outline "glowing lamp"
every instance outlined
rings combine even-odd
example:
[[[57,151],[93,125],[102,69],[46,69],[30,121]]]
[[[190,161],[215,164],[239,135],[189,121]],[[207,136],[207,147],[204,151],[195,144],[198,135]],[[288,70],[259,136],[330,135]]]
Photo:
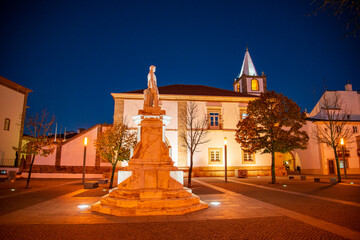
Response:
[[[344,139],[342,137],[340,140],[340,144],[343,145],[344,145]]]
[[[224,137],[224,145],[227,145],[227,137]]]
[[[221,203],[216,201],[214,202],[209,203],[212,205],[220,205]]]
[[[84,139],[84,146],[87,146],[87,141],[88,143],[87,139],[88,140],[86,136]]]

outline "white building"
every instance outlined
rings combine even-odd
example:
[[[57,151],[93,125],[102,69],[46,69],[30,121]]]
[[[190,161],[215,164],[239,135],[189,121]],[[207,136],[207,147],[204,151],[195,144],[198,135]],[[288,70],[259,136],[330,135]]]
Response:
[[[195,102],[201,111],[199,115],[207,116],[209,120],[208,129],[208,141],[205,145],[200,145],[194,157],[194,167],[193,171],[195,176],[224,176],[224,139],[226,136],[228,144],[227,147],[228,176],[234,175],[234,169],[244,169],[249,170],[249,175],[270,175],[271,156],[268,154],[249,154],[241,149],[239,144],[235,140],[235,132],[237,124],[245,115],[248,102],[254,99],[263,92],[267,90],[266,79],[265,75],[258,76],[258,75],[247,48],[245,55],[242,68],[240,73],[233,83],[234,91],[227,90],[199,85],[171,85],[158,87],[159,91],[161,108],[166,111],[166,115],[171,117],[170,123],[166,128],[165,138],[166,144],[172,147],[172,158],[176,165],[181,169],[187,169],[189,165],[189,154],[186,148],[182,146],[179,136],[179,131],[182,125],[179,120],[180,114],[190,101]],[[120,93],[112,93],[115,102],[114,115],[114,123],[119,123],[125,121],[136,130],[136,124],[132,121],[132,117],[138,114],[138,110],[142,109],[143,105],[143,89],[139,90]],[[285,174],[283,163],[283,156],[279,155],[276,162],[277,174]],[[157,84],[161,83],[161,79],[159,79]]]
[[[19,162],[16,158],[16,152],[12,147],[21,147],[21,137],[23,134],[26,105],[28,93],[32,91],[28,89],[5,78],[0,76],[0,166],[16,166]]]
[[[345,139],[345,158],[348,174],[360,174],[360,91],[352,91],[352,85],[348,83],[345,87],[345,91],[326,91],[309,115],[307,123],[304,127],[310,137],[308,149],[299,151],[296,151],[301,159],[303,173],[312,174],[330,175],[337,173],[335,158],[335,155],[332,148],[331,148],[324,143],[318,143],[313,134],[319,134],[316,131],[317,127],[326,130],[325,124],[328,123],[326,111],[331,107],[331,111],[335,111],[334,115],[339,117],[338,120],[346,123],[346,127],[353,133],[350,139]],[[344,174],[344,166],[341,147],[337,148],[340,164],[340,172]],[[329,104],[324,104],[324,100],[328,101]],[[342,115],[344,115],[344,119],[342,119]],[[336,97],[339,99],[335,101]]]
[[[179,131],[182,125],[179,121],[180,114],[190,101],[197,103],[201,111],[200,115],[207,116],[209,120],[208,135],[209,142],[200,146],[195,154],[193,171],[195,176],[224,176],[224,138],[227,137],[227,150],[228,176],[234,176],[235,169],[248,170],[248,175],[270,175],[271,158],[270,154],[249,154],[243,151],[240,146],[235,140],[235,132],[238,121],[245,117],[246,109],[248,102],[256,98],[267,89],[265,74],[258,75],[247,49],[240,74],[233,83],[234,91],[199,85],[172,85],[158,87],[161,107],[171,119],[166,127],[165,142],[171,149],[171,156],[176,166],[185,171],[189,168],[189,154],[186,148],[182,147],[181,141],[179,137]],[[109,172],[111,165],[97,156],[94,142],[99,134],[106,126],[99,124],[60,144],[54,153],[47,157],[36,157],[33,169],[34,177],[51,176],[46,173],[56,173],[60,177],[81,177],[83,162],[83,139],[88,137],[88,147],[86,157],[86,174],[97,174]],[[112,93],[115,102],[114,115],[114,123],[119,123],[125,121],[136,131],[137,127],[132,117],[138,115],[138,111],[143,108],[144,100],[143,89],[121,93]],[[292,153],[276,154],[276,175],[286,175],[283,164],[284,159],[296,164]],[[161,78],[157,82],[161,84]]]

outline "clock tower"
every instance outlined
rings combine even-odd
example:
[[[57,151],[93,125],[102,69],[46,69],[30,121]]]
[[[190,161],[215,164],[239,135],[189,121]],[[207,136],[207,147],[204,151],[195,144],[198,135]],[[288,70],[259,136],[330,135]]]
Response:
[[[263,71],[262,76],[259,76],[256,70],[252,60],[249,53],[248,48],[246,48],[246,52],[244,58],[242,66],[240,73],[237,78],[234,79],[234,84],[233,82],[234,90],[234,91],[242,93],[247,93],[257,95],[259,95],[264,92],[267,91],[266,76]]]

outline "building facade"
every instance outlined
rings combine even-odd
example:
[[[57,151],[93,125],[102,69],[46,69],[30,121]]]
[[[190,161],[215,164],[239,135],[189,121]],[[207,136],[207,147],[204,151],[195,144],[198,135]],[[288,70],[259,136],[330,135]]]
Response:
[[[233,83],[234,91],[227,90],[199,85],[172,85],[159,87],[160,104],[162,108],[171,119],[166,129],[165,138],[167,145],[171,147],[171,156],[177,167],[184,170],[188,169],[190,161],[189,152],[183,145],[179,133],[185,126],[181,120],[181,115],[187,107],[190,102],[194,102],[199,109],[198,116],[208,118],[207,138],[208,142],[199,146],[194,156],[194,166],[193,171],[195,176],[224,176],[225,155],[224,150],[224,138],[227,138],[227,154],[228,176],[234,176],[235,169],[244,170],[248,170],[248,175],[258,176],[261,175],[270,175],[271,156],[268,154],[250,154],[242,149],[239,144],[235,141],[235,132],[237,123],[246,117],[246,110],[248,102],[255,99],[263,92],[267,90],[266,79],[265,73],[258,77],[258,75],[247,48],[245,55],[242,68],[240,73]],[[132,119],[143,106],[143,89],[139,90],[120,93],[112,93],[115,102],[114,113],[114,124],[125,122],[134,129],[138,127]],[[276,161],[276,171],[278,175],[285,175],[286,173],[283,163],[283,157],[279,155]]]
[[[316,138],[316,135],[322,134],[318,131],[322,131],[330,135],[330,131],[333,131],[333,135],[340,138],[335,139],[339,144],[337,151],[340,163],[340,171],[343,175],[345,166],[347,174],[360,174],[360,91],[352,91],[352,85],[348,83],[345,87],[345,91],[326,91],[322,96],[312,111],[308,115],[307,123],[304,127],[310,137],[308,149],[296,151],[299,155],[301,159],[303,173],[312,174],[331,175],[337,173],[337,168],[335,160],[335,155],[333,149],[325,143],[319,143]],[[346,130],[351,136],[344,138],[344,155],[342,154],[343,150],[340,143],[340,139]],[[329,117],[333,123],[332,128],[328,122]],[[346,165],[342,160],[345,158]]]
[[[27,99],[29,92],[33,92],[31,90],[5,78],[0,76],[0,145],[0,166],[17,166],[19,163],[19,157],[13,147],[19,148],[21,145],[21,138],[23,134]]]

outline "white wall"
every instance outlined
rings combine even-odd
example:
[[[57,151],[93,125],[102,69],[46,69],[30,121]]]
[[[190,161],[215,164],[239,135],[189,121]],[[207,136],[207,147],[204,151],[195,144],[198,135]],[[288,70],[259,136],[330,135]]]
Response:
[[[316,139],[314,139],[313,134],[312,132],[315,131],[316,126],[313,122],[307,121],[306,122],[305,126],[304,124],[301,130],[305,130],[308,134],[309,138],[308,146],[306,150],[295,150],[296,153],[298,153],[301,163],[301,168],[304,169],[311,169],[320,170],[321,168],[321,162],[322,154],[319,143],[318,143]]]
[[[12,147],[18,147],[20,135],[20,127],[23,108],[24,98],[24,94],[20,93],[2,85],[0,85],[0,147],[0,161],[7,161],[15,159],[15,152]],[[4,130],[4,124],[6,118],[10,118],[10,127],[9,131]]]
[[[129,127],[133,128],[137,128],[132,118],[134,116],[138,115],[138,111],[141,109],[143,109],[143,100],[124,100],[124,118],[123,120],[127,123]]]
[[[54,152],[46,157],[40,156],[36,156],[34,161],[34,165],[44,165],[55,166],[56,156],[56,146],[54,149]]]
[[[93,128],[92,130],[81,135],[68,142],[62,146],[62,153],[60,166],[83,166],[84,148],[84,138],[87,137],[88,139],[88,143],[86,153],[86,166],[95,166],[95,162],[96,154],[94,143],[97,137],[97,128]]]

